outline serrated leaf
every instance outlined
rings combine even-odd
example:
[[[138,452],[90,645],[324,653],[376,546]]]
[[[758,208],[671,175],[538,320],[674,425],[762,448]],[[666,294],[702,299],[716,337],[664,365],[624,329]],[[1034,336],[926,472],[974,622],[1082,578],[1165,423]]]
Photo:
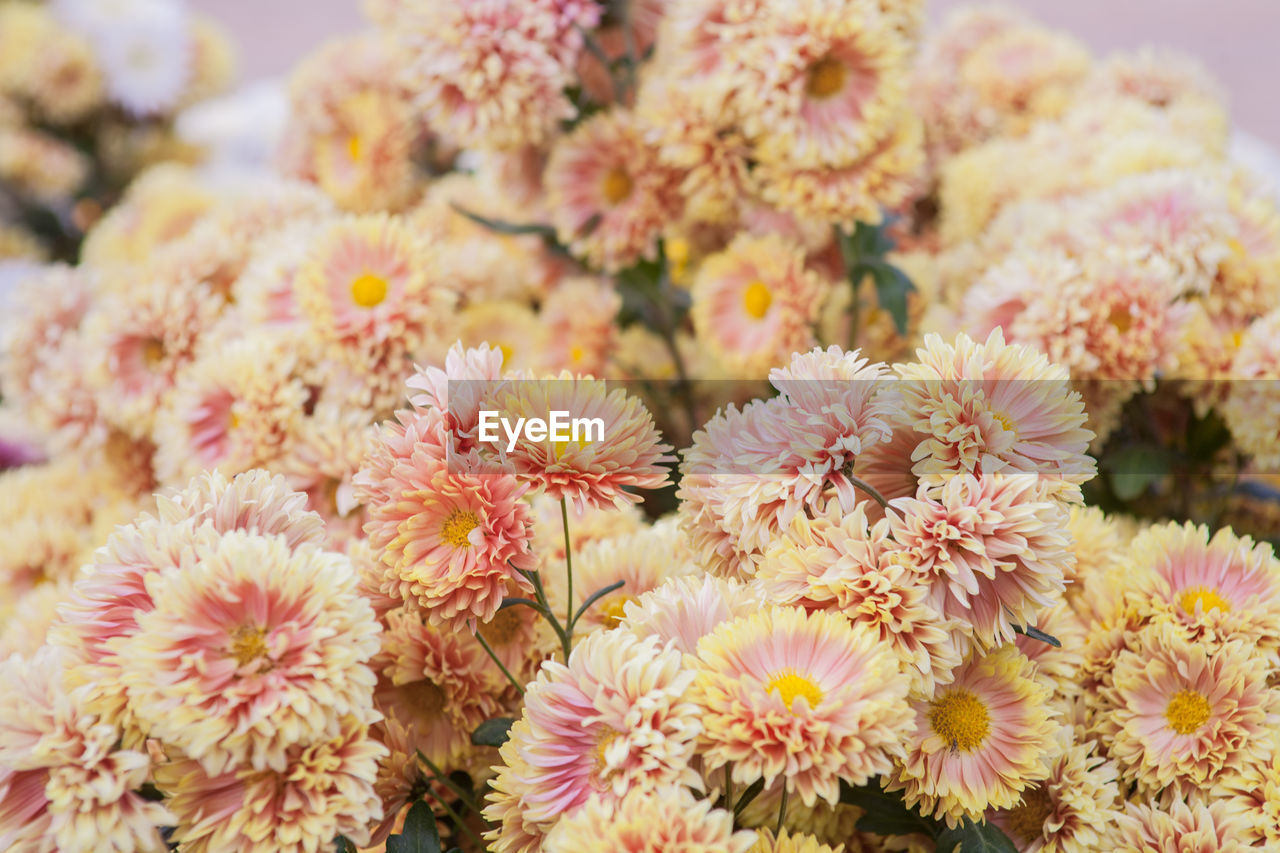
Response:
[[[388,837],[386,844],[386,853],[443,853],[434,815],[429,804],[424,801],[418,801],[411,808],[405,820],[401,834]]]
[[[953,829],[944,828],[937,834],[936,845],[937,853],[1017,853],[1017,849],[1008,837],[995,825],[987,822],[976,824],[965,817],[961,824]]]
[[[870,832],[882,835],[906,835],[921,833],[933,836],[937,829],[937,823],[907,808],[902,799],[895,793],[888,793],[881,789],[878,782],[874,780],[867,785],[856,787],[841,783],[840,802],[861,808],[864,812],[857,822],[856,827],[860,832]]]
[[[499,717],[484,721],[479,725],[471,735],[471,740],[474,745],[500,747],[507,741],[511,726],[515,723],[515,718],[505,717]]]
[[[908,276],[901,270],[885,261],[876,261],[867,264],[867,271],[871,274],[876,289],[878,306],[892,317],[897,332],[901,337],[906,335],[908,323],[908,295],[916,289]]]
[[[1151,445],[1138,444],[1124,447],[1107,456],[1104,463],[1113,492],[1120,500],[1129,501],[1144,493],[1152,484],[1160,480],[1169,472],[1172,460],[1169,452],[1162,448]]]

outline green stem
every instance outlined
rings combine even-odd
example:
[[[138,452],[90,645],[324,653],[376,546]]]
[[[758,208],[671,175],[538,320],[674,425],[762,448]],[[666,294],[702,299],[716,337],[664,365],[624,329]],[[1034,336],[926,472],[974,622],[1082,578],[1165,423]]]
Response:
[[[419,749],[416,753],[418,757],[430,770],[436,779],[458,797],[461,802],[477,814],[483,814],[477,802],[465,791],[457,785]]]
[[[861,479],[851,474],[845,474],[854,487],[866,493],[871,497],[883,508],[888,508],[888,502],[880,492],[868,483]]]
[[[780,834],[784,825],[788,801],[788,789],[784,781],[782,792],[777,822],[775,830],[775,836]]]
[[[458,828],[475,844],[477,850],[485,850],[484,842],[467,826],[462,818],[450,805],[444,798],[432,792],[431,796],[439,802]]]
[[[523,687],[520,683],[509,671],[500,660],[480,633],[478,629],[475,634],[475,638],[513,686],[517,689],[518,693],[523,696],[525,691]]]
[[[564,657],[567,664],[570,655],[572,643],[574,606],[573,583],[573,573],[567,502],[567,498],[561,497],[561,511],[565,551],[567,590],[567,607],[566,626],[562,634],[562,640]]]
[[[725,791],[724,802],[727,809],[733,809],[733,796],[734,792],[731,772],[732,766],[731,762],[727,762],[724,766],[724,779]]]
[[[567,644],[567,636],[563,627],[552,611],[538,572],[521,570],[520,573],[534,585],[535,597],[538,604],[538,611],[553,629],[562,644]]]

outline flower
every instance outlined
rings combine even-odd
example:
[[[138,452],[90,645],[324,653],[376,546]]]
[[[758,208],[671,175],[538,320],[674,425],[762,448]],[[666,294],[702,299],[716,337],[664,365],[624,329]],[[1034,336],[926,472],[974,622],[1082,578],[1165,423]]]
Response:
[[[1096,746],[1092,741],[1068,746],[1053,761],[1045,781],[1022,792],[1021,801],[1009,809],[989,811],[986,817],[1014,841],[1024,853],[1082,853],[1109,848],[1115,841],[1112,835],[1120,816],[1122,801],[1116,779],[1116,765],[1096,756]]]
[[[784,827],[776,837],[769,829],[759,830],[755,843],[750,849],[749,853],[833,853],[844,848],[838,845],[835,851],[831,846],[822,843],[815,837],[810,834],[790,832]]]
[[[977,821],[987,808],[1013,808],[1028,789],[1048,776],[1058,727],[1048,706],[1049,688],[1034,679],[1034,666],[1014,646],[1005,645],[985,655],[971,657],[955,671],[951,684],[939,688],[932,698],[913,701],[916,730],[907,745],[906,756],[895,769],[886,790],[902,791],[908,807],[945,820],[948,826],[956,826],[964,816]]]
[[[354,480],[356,500],[366,506],[365,533],[393,574],[385,590],[423,610],[433,625],[473,630],[476,622],[492,619],[512,583],[522,592],[532,592],[532,585],[519,571],[536,566],[530,547],[531,510],[522,500],[528,488],[510,474],[493,469],[471,469],[446,451],[443,414],[431,408],[418,417],[403,413],[404,423],[386,422]]]
[[[157,517],[162,522],[176,527],[188,519],[198,524],[209,521],[213,530],[220,534],[239,530],[263,536],[281,536],[294,551],[303,545],[320,543],[323,538],[323,521],[317,514],[306,508],[306,495],[292,489],[283,476],[256,468],[230,477],[217,471],[209,471],[195,477],[181,491],[157,494]],[[146,526],[148,517],[144,514],[138,522]]]
[[[690,764],[701,728],[698,708],[685,695],[694,676],[683,667],[681,653],[652,637],[641,639],[627,632],[609,631],[588,635],[573,649],[567,665],[548,660],[525,693],[523,713],[500,752],[502,760],[483,814],[502,825],[487,836],[498,853],[531,850],[556,822],[580,810],[593,794],[613,803],[631,792],[645,792],[677,785],[698,785],[700,779]]]
[[[240,766],[284,770],[288,749],[318,743],[336,735],[342,717],[370,718],[373,674],[366,664],[377,650],[379,627],[367,602],[357,594],[355,574],[347,558],[306,545],[291,551],[286,541],[237,531],[223,534],[214,544],[195,547],[194,560],[179,572],[148,575],[144,580],[154,608],[137,614],[137,629],[121,649],[122,680],[128,688],[130,708],[151,735],[180,749],[215,775]]]
[[[862,785],[871,776],[888,772],[900,738],[910,733],[912,723],[906,702],[907,682],[891,652],[880,647],[878,635],[862,625],[851,625],[843,617],[824,612],[807,613],[799,608],[771,607],[755,614],[724,623],[698,642],[693,697],[700,708],[705,731],[700,743],[708,774],[731,761],[733,781],[746,785],[763,778],[767,786],[780,777],[809,806],[819,797],[833,803],[838,799],[840,780]]]
[[[588,420],[581,434],[571,432],[569,441],[537,440],[525,431],[504,458],[504,469],[512,471],[519,480],[546,495],[578,505],[619,506],[641,500],[634,490],[660,488],[668,482],[665,464],[674,460],[653,423],[653,418],[641,401],[621,388],[609,389],[605,381],[565,374],[547,379],[518,381],[495,389],[491,408],[512,422],[519,417],[547,419],[552,412],[563,412],[569,421]]]
[[[696,333],[723,365],[754,379],[795,352],[814,345],[812,326],[830,284],[805,266],[803,252],[774,234],[758,238],[740,234],[726,250],[706,259],[699,268],[692,289],[692,316]]]
[[[756,574],[770,602],[842,614],[854,623],[869,626],[899,659],[899,668],[910,675],[912,692],[932,693],[937,682],[945,684],[962,659],[951,633],[953,627],[929,602],[929,587],[913,569],[904,552],[893,547],[887,519],[869,526],[863,504],[859,504],[852,513],[844,514],[835,506],[813,520],[798,514],[782,539],[767,551]]]
[[[936,489],[922,484],[915,498],[897,498],[891,504],[889,523],[893,538],[904,551],[907,561],[930,588],[929,601],[943,617],[960,620],[979,647],[986,649],[1015,638],[1014,625],[1027,626],[1041,607],[1052,606],[1065,587],[1064,574],[1073,557],[1065,531],[1066,515],[1060,505],[1046,498],[1044,486],[1034,476],[954,476]]]
[[[593,853],[602,849],[624,853],[748,853],[755,836],[749,831],[733,832],[733,815],[722,809],[712,808],[709,799],[695,800],[687,789],[672,786],[653,790],[634,789],[616,801],[593,796],[578,810],[557,823],[547,838],[542,849],[547,853]]]
[[[1267,686],[1268,660],[1241,641],[1229,641],[1211,652],[1202,645],[1183,640],[1169,625],[1157,624],[1146,629],[1116,660],[1112,686],[1105,696],[1113,709],[1104,730],[1116,732],[1108,748],[1119,764],[1123,781],[1137,783],[1141,791],[1153,794],[1172,785],[1177,792],[1187,793],[1211,786],[1220,774],[1255,759],[1260,750],[1269,750],[1269,734],[1276,721],[1276,702]]]
[[[307,853],[324,847],[340,834],[362,847],[368,841],[370,826],[382,817],[381,803],[374,789],[379,760],[387,755],[388,749],[370,737],[365,723],[356,717],[342,717],[333,736],[316,744],[289,747],[281,770],[241,767],[215,776],[197,761],[183,758],[155,768],[156,787],[168,795],[165,803],[178,820],[170,839],[193,853],[249,852],[264,849],[292,853]]]
[[[375,697],[378,707],[388,718],[405,726],[414,746],[440,767],[454,766],[471,751],[470,735],[478,725],[498,712],[498,697],[508,686],[507,681],[495,682],[488,677],[489,662],[481,647],[462,634],[438,629],[426,624],[419,614],[401,607],[386,614],[387,629],[382,647],[373,664],[380,677]]]
[[[923,482],[938,484],[950,475],[966,471],[979,475],[1004,471],[1030,473],[1055,486],[1067,500],[1078,494],[1078,486],[1094,476],[1096,464],[1086,451],[1093,434],[1083,428],[1086,417],[1080,396],[1069,388],[1067,371],[1028,347],[1006,343],[1001,329],[994,329],[982,344],[960,333],[950,345],[934,334],[925,335],[925,346],[916,352],[918,363],[897,365],[902,405],[921,440],[913,454],[915,475]]]
[[[661,227],[678,215],[678,182],[673,170],[659,162],[655,147],[645,140],[638,120],[628,112],[616,110],[590,117],[553,145],[544,174],[547,206],[559,240],[587,262],[607,272],[614,272],[642,258],[653,259]]]
[[[1231,378],[1237,380],[1228,384],[1221,412],[1231,432],[1233,441],[1241,450],[1252,455],[1258,465],[1273,470],[1280,464],[1280,435],[1271,416],[1280,398],[1276,393],[1276,379],[1280,379],[1280,349],[1276,343],[1276,334],[1280,327],[1280,310],[1276,310],[1253,322],[1244,334],[1231,366]]]
[[[655,636],[663,643],[671,643],[684,654],[694,653],[701,638],[710,633],[720,624],[758,611],[765,603],[762,587],[705,575],[685,575],[670,580],[624,605],[624,616],[619,625],[641,637]]]
[[[1154,804],[1127,803],[1124,814],[1118,816],[1117,824],[1121,837],[1114,849],[1119,853],[1157,853],[1171,849],[1193,853],[1240,853],[1251,848],[1245,841],[1247,826],[1244,816],[1231,813],[1228,803],[1222,801],[1192,805],[1176,800],[1166,811]]]
[[[99,53],[108,96],[137,117],[167,112],[178,104],[190,77],[193,45],[183,7],[176,3],[149,2],[140,4],[134,13],[103,20],[103,26],[88,33]]]

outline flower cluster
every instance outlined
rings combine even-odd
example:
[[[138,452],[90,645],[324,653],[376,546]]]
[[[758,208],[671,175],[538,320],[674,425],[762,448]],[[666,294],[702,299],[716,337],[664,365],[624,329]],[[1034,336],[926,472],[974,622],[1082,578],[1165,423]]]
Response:
[[[323,46],[295,69],[275,173],[244,182],[170,162],[145,169],[87,228],[77,263],[42,266],[18,287],[0,332],[0,669],[12,688],[0,697],[0,847],[17,851],[92,850],[256,853],[456,848],[467,853],[818,853],[995,849],[1050,853],[1276,850],[1280,843],[1280,560],[1266,541],[1279,531],[1280,209],[1224,152],[1228,127],[1217,90],[1194,63],[1157,50],[1097,59],[1072,38],[996,8],[961,11],[926,34],[919,0],[364,0],[369,29]],[[220,42],[166,0],[0,0],[0,178],[77,192],[59,130],[163,128],[174,108],[209,89],[226,64]],[[29,236],[0,229],[0,253],[31,248]]]

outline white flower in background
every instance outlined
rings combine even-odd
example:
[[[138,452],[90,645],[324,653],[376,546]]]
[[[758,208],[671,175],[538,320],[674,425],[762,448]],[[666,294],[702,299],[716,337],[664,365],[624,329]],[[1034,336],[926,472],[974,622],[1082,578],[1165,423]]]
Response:
[[[136,115],[156,113],[175,106],[186,87],[191,73],[192,43],[185,4],[171,0],[54,0],[55,12],[68,26],[81,32],[90,39],[101,63],[109,95],[125,109]]]

